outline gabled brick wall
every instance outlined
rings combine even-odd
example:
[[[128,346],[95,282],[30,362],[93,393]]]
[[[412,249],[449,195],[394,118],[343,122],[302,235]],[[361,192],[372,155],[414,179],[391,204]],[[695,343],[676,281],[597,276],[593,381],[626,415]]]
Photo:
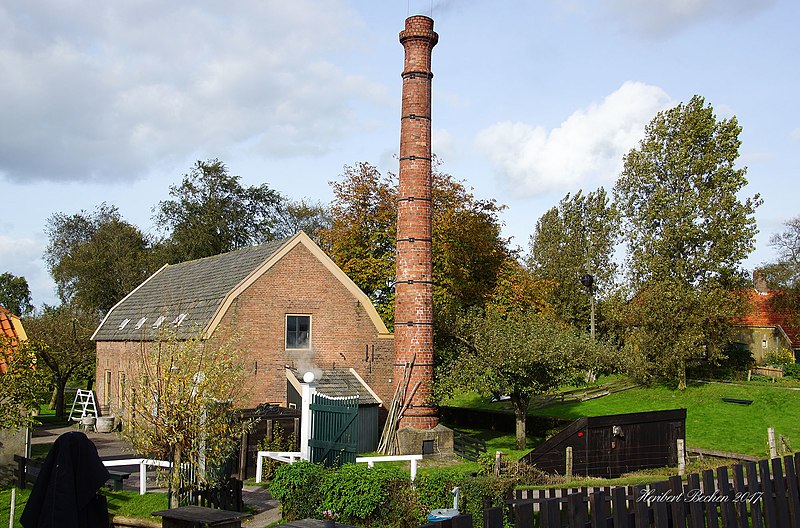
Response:
[[[238,402],[240,407],[251,407],[264,402],[286,404],[286,387],[285,364],[300,369],[316,366],[320,368],[353,367],[387,405],[393,393],[392,374],[393,340],[390,335],[379,336],[378,330],[361,303],[304,245],[298,244],[235,299],[212,336],[211,341],[223,339],[232,334],[237,334],[237,347],[245,355],[250,385],[247,401]],[[142,347],[148,347],[151,343],[98,341],[97,346],[97,398],[100,405],[110,402],[110,412],[114,412],[118,404],[119,373],[124,372],[129,384],[136,376],[136,366],[140,360]],[[310,315],[312,322],[311,334],[312,349],[306,352],[285,350],[285,314]],[[106,387],[106,371],[111,371],[111,385]]]

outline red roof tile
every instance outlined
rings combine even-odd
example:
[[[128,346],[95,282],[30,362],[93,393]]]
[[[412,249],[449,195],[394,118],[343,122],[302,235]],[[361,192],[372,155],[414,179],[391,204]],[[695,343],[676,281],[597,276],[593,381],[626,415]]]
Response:
[[[793,347],[800,346],[800,331],[792,325],[790,314],[776,309],[773,301],[775,297],[773,292],[761,293],[753,290],[749,292],[749,297],[752,308],[751,312],[743,317],[735,321],[735,324],[746,326],[771,327],[781,327],[791,342]]]

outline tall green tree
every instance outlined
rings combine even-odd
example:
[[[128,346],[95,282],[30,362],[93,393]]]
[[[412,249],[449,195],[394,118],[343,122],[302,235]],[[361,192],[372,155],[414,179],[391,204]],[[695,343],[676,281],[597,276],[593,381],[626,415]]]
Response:
[[[770,245],[776,252],[776,258],[761,268],[768,285],[772,289],[788,290],[800,288],[800,215],[785,222],[783,230],[772,235],[770,239]]]
[[[362,162],[355,165],[345,166],[339,181],[331,181],[334,198],[330,205],[331,227],[321,231],[322,245],[337,265],[369,296],[382,318],[390,329],[393,325],[393,311],[395,268],[396,217],[396,182],[392,176],[384,176],[372,165]]]
[[[37,352],[42,346],[40,342],[29,340],[19,343],[0,333],[0,430],[31,426],[35,423],[29,411],[33,409],[38,409],[38,405],[42,402],[46,393],[46,382],[41,369],[37,367]]]
[[[510,312],[505,315],[495,310],[486,311],[473,310],[459,320],[461,348],[456,360],[440,370],[438,390],[446,394],[461,390],[473,391],[486,396],[509,395],[514,410],[516,426],[516,447],[523,450],[526,445],[526,420],[531,397],[549,394],[565,384],[581,382],[589,369],[599,370],[603,358],[609,359],[604,346],[593,340],[586,333],[577,331],[548,315],[534,312]]]
[[[45,259],[51,274],[56,283],[59,297],[63,303],[76,305],[84,312],[103,314],[151,274],[160,265],[151,257],[149,240],[138,228],[122,219],[117,208],[103,204],[90,213],[84,211],[71,215],[56,213],[49,218],[46,231],[50,241],[45,252]]]
[[[800,215],[785,222],[784,230],[773,234],[770,240],[770,245],[776,252],[776,258],[771,262],[761,267],[759,271],[767,282],[767,286],[774,292],[769,301],[774,312],[789,314],[793,325],[800,328]]]
[[[94,377],[96,356],[94,343],[89,340],[99,321],[94,314],[85,312],[75,305],[63,304],[57,307],[47,306],[37,315],[23,320],[29,338],[42,345],[37,350],[39,357],[38,364],[40,368],[44,366],[52,373],[55,397],[54,402],[57,417],[63,417],[65,404],[64,395],[67,382],[72,379],[81,378],[91,381]]]
[[[761,200],[758,194],[743,199],[738,196],[746,183],[746,169],[737,167],[741,129],[735,117],[718,119],[702,97],[694,96],[689,102],[659,113],[646,127],[644,140],[625,157],[623,171],[614,189],[615,201],[623,216],[623,232],[627,247],[626,271],[633,299],[628,306],[631,311],[655,310],[673,334],[668,340],[654,329],[643,326],[627,329],[626,347],[634,347],[638,343],[663,341],[663,345],[654,362],[675,364],[669,377],[678,380],[679,389],[685,387],[687,365],[708,357],[710,351],[726,344],[730,338],[729,324],[719,324],[720,316],[742,315],[748,307],[742,298],[729,298],[724,292],[741,287],[746,283],[740,264],[754,248],[754,237],[757,231],[754,213]],[[644,302],[646,292],[667,292],[671,290],[682,293],[669,301],[678,304],[659,307],[657,302]],[[704,299],[704,311],[693,310],[696,295]],[[733,307],[721,305],[734,301]]]
[[[154,209],[154,221],[168,234],[162,248],[171,261],[178,262],[206,257],[273,240],[278,237],[280,207],[283,200],[279,193],[266,185],[244,187],[241,183],[241,177],[230,174],[224,163],[217,159],[197,161],[188,174],[185,174],[180,185],[170,187],[170,200],[160,202]]]
[[[0,274],[0,305],[8,310],[15,315],[23,317],[34,312],[30,290],[26,280],[23,276],[18,277],[8,272]]]
[[[479,200],[463,184],[447,174],[435,169],[432,176],[432,219],[434,295],[434,309],[438,315],[456,313],[470,306],[481,306],[489,300],[497,283],[499,273],[512,254],[508,247],[508,240],[501,237],[501,225],[498,215],[502,208],[492,200]],[[332,258],[372,300],[388,327],[393,327],[393,312],[395,268],[397,178],[393,173],[385,176],[367,162],[346,167],[340,181],[332,182],[334,197],[331,207],[331,227],[321,232],[322,245]]]
[[[585,195],[580,191],[573,195],[568,194],[554,207],[547,211],[537,222],[535,233],[531,237],[528,264],[535,276],[554,283],[551,300],[555,315],[561,320],[578,328],[590,328],[591,295],[601,298],[613,283],[617,267],[613,257],[619,226],[619,213],[608,197],[604,188],[600,188]],[[594,281],[590,289],[581,283],[581,277],[591,275]]]
[[[327,206],[321,202],[305,199],[297,201],[285,200],[278,209],[279,224],[276,230],[277,238],[284,238],[292,236],[302,230],[319,244],[321,232],[331,227],[331,217]]]

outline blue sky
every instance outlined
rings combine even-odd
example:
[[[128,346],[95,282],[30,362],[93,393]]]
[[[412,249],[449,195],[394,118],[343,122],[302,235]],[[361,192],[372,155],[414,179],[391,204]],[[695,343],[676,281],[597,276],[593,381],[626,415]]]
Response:
[[[798,2],[787,0],[507,0],[347,0],[131,2],[0,1],[0,186],[4,198],[0,226],[0,270],[27,277],[36,306],[57,301],[41,256],[46,245],[45,220],[55,212],[75,213],[105,202],[118,207],[127,220],[154,234],[151,209],[198,159],[219,158],[247,184],[266,183],[291,198],[331,199],[329,182],[338,178],[344,165],[368,160],[384,171],[397,171],[403,50],[397,37],[408,14],[432,14],[440,40],[433,54],[434,148],[445,170],[472,187],[476,195],[506,204],[504,233],[524,248],[539,216],[568,192],[613,186],[625,155],[642,137],[644,127],[657,112],[700,94],[722,118],[735,115],[743,128],[740,165],[748,167],[747,196],[759,192],[765,200],[756,215],[760,231],[755,252],[745,264],[749,269],[773,257],[768,237],[799,212],[795,174],[800,143]]]

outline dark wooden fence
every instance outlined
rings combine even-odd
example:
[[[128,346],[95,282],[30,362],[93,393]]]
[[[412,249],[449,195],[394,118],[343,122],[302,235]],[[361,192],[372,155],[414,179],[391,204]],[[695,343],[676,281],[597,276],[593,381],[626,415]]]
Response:
[[[503,528],[505,519],[510,519],[515,528],[633,528],[646,527],[665,528],[670,527],[713,528],[800,528],[800,486],[796,469],[800,461],[800,453],[780,458],[744,463],[688,475],[685,481],[676,476],[666,481],[648,485],[596,489],[566,490],[519,491],[506,505],[484,510],[484,528]],[[430,524],[425,527],[458,528],[473,528],[472,516],[464,515],[449,521]]]
[[[460,431],[454,430],[454,452],[459,456],[468,460],[477,461],[481,453],[487,452],[486,444],[484,440],[478,439],[470,436]]]

